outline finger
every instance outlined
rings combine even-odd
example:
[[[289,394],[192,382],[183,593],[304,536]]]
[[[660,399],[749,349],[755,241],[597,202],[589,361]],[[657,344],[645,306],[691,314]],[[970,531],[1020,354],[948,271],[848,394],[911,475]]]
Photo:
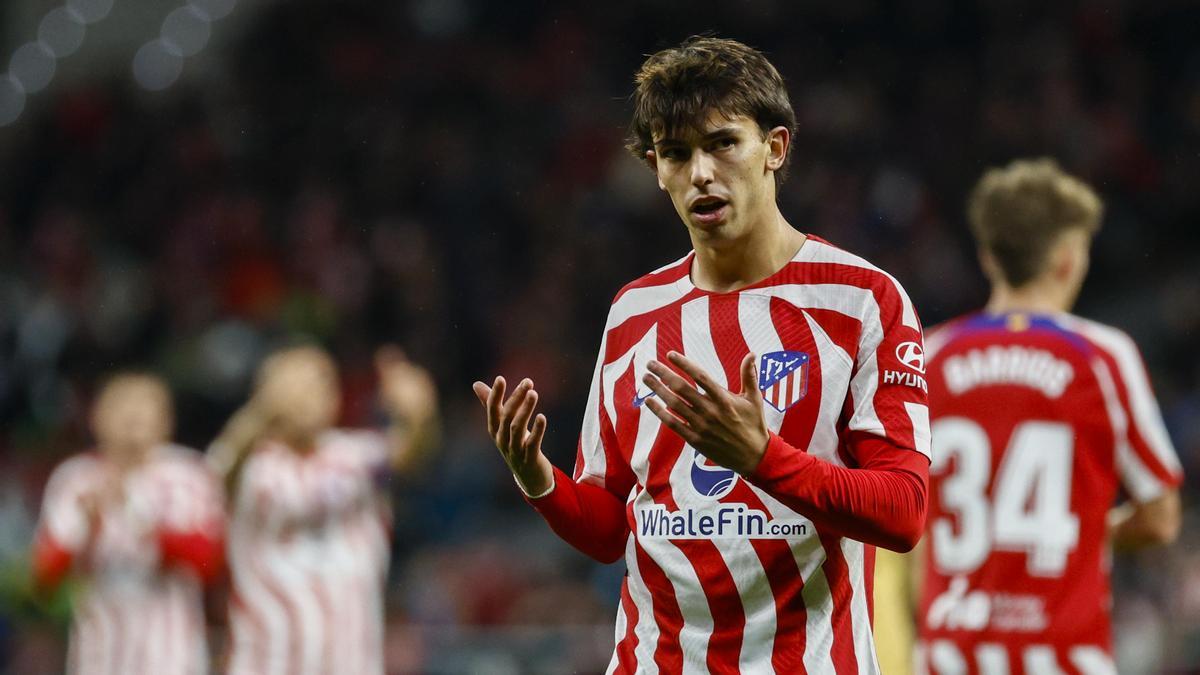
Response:
[[[501,406],[497,442],[505,452],[509,452],[514,448],[513,418],[519,408],[525,401],[527,394],[530,390],[532,385],[531,381],[527,378],[520,382],[506,402]]]
[[[688,426],[671,412],[662,402],[655,399],[647,399],[645,404],[662,422],[669,429],[685,440],[686,443],[693,444],[698,439],[698,435]]]
[[[498,376],[495,380],[487,402],[488,412],[488,423],[489,435],[495,439],[497,432],[500,419],[500,405],[503,400],[506,382],[503,377]]]
[[[530,390],[521,406],[517,410],[510,424],[510,431],[512,442],[514,447],[523,448],[528,431],[529,422],[537,403],[538,395],[535,390]]]
[[[714,398],[720,397],[723,393],[728,393],[726,389],[718,384],[697,364],[680,353],[670,350],[667,355],[668,359],[687,374],[704,389],[704,393]]]
[[[755,365],[756,358],[753,353],[747,353],[743,359],[740,368],[742,383],[741,395],[751,400],[757,399],[761,400],[762,396],[758,381],[757,369]]]
[[[704,396],[693,385],[666,366],[657,361],[652,360],[648,364],[647,368],[673,392],[694,408],[705,406]]]
[[[531,432],[526,440],[525,447],[525,459],[528,463],[541,451],[541,447],[548,423],[544,414],[539,413],[534,420]]]
[[[478,399],[486,410],[488,403],[488,398],[492,389],[482,382],[477,381],[472,384],[472,389]]]
[[[644,375],[643,381],[660,399],[664,403],[680,417],[690,424],[694,424],[699,416],[695,407],[679,396],[659,378],[652,374]],[[698,393],[688,385],[691,392],[698,397]],[[697,405],[702,402],[697,401]]]

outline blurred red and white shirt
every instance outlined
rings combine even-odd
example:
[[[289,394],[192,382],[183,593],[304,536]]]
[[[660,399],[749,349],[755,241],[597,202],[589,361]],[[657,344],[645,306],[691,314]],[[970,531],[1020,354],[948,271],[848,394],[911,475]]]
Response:
[[[924,383],[914,365],[901,362],[921,356],[921,328],[912,304],[896,280],[862,259],[811,236],[792,261],[772,276],[737,292],[717,293],[697,289],[689,280],[693,253],[624,287],[611,306],[585,414],[574,479],[607,490],[624,504],[630,532],[624,557],[628,573],[623,585],[609,672],[878,673],[870,616],[873,546],[818,527],[752,480],[715,465],[663,425],[644,403],[654,393],[641,381],[652,358],[664,363],[672,349],[695,361],[722,386],[739,392],[739,365],[749,351],[756,355],[767,428],[792,447],[839,467],[859,467],[860,440],[886,455],[926,465],[929,439]]]
[[[125,475],[122,487],[124,499],[105,504],[92,516],[84,505],[101,492],[112,475],[101,455],[92,452],[69,459],[54,470],[45,493],[35,545],[34,574],[43,585],[54,585],[71,572],[84,576],[86,582],[75,602],[68,654],[68,672],[83,675],[202,675],[209,671],[202,591],[202,583],[219,575],[221,563],[221,533],[224,515],[219,484],[197,451],[168,444],[155,449],[145,463]]]
[[[1067,314],[1041,315],[1011,314],[969,316],[950,323],[931,335],[929,379],[933,437],[926,570],[921,607],[922,668],[939,674],[1076,673],[1095,675],[1116,673],[1111,653],[1109,562],[1106,519],[1121,489],[1136,502],[1150,501],[1181,482],[1181,469],[1162,419],[1137,347],[1127,335],[1113,328]]]
[[[334,430],[322,435],[312,452],[304,455],[276,442],[266,442],[252,452],[238,476],[228,539],[228,556],[232,578],[230,675],[383,675],[383,636],[385,584],[390,544],[388,511],[377,485],[388,469],[389,444],[380,432]]]

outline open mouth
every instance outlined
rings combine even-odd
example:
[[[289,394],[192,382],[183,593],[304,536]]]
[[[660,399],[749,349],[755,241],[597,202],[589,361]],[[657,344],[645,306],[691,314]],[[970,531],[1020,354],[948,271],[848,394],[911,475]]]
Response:
[[[693,203],[691,208],[692,212],[702,215],[710,214],[714,213],[726,205],[727,201],[715,197],[711,198],[702,198]]]

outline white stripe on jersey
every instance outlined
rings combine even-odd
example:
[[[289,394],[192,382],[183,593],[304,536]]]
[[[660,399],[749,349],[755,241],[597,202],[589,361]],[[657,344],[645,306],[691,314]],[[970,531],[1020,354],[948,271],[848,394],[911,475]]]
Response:
[[[1116,667],[1111,657],[1104,650],[1094,646],[1078,646],[1070,649],[1068,657],[1072,664],[1083,675],[1117,675]]]
[[[805,653],[803,659],[807,672],[813,675],[835,672],[830,653],[833,641],[832,614],[832,597],[821,566],[827,557],[820,540],[814,531],[807,539],[787,540],[804,584],[801,594],[807,608]],[[839,389],[836,378],[823,376],[820,406],[808,452],[827,461],[843,465],[837,450],[838,442],[836,424],[841,412],[840,404],[846,392]],[[739,303],[739,321],[748,346],[756,355],[783,350],[784,346],[772,322],[764,321],[744,294]],[[835,344],[806,311],[805,316],[813,335],[822,372],[839,362],[850,368],[850,357]],[[775,518],[804,518],[759,488],[750,486]],[[771,408],[765,408],[765,418],[770,432],[779,433],[785,414]]]
[[[628,540],[625,557],[629,582],[628,585],[630,596],[638,615],[634,630],[637,640],[633,653],[638,664],[639,674],[643,672],[647,675],[657,675],[658,669],[654,657],[659,637],[659,629],[653,613],[653,600],[642,578],[637,560],[635,536],[631,536]],[[618,644],[623,636],[618,639]]]
[[[1123,407],[1120,403],[1118,394],[1107,364],[1097,358],[1091,364],[1104,399],[1107,415],[1113,431],[1115,445],[1117,468],[1122,481],[1136,502],[1143,503],[1151,500],[1162,494],[1166,487],[1139,459],[1130,444],[1128,436],[1128,418]]]
[[[875,650],[870,615],[867,604],[867,594],[864,575],[865,559],[865,545],[861,542],[847,538],[841,538],[841,548],[846,563],[852,590],[850,609],[852,620],[856,628],[853,632],[854,638],[854,650],[859,673],[864,674],[878,674],[880,669]]]
[[[631,318],[647,313],[668,305],[682,298],[690,291],[675,282],[661,285],[633,288],[624,292],[611,307],[605,330],[610,330],[623,324]]]
[[[772,659],[776,620],[774,596],[770,585],[762,581],[766,579],[766,571],[754,548],[736,540],[717,538],[710,540],[720,554],[731,575],[742,604],[745,617],[739,662],[741,672],[758,673],[773,672]],[[710,331],[691,331],[684,329],[682,337],[684,353],[710,375],[718,386],[737,389],[738,384],[727,382],[726,374],[717,354]],[[682,306],[682,325],[709,326],[709,297],[703,296]],[[672,471],[671,485],[684,485],[689,481],[696,450],[686,443]],[[710,500],[685,490],[673,491],[673,495],[681,508],[701,508]]]
[[[614,646],[619,644],[625,637],[628,627],[628,618],[624,606],[624,601],[618,602],[617,613],[614,632]],[[613,675],[619,665],[618,651],[614,648],[605,675]]]
[[[870,270],[884,276],[891,281],[902,301],[902,321],[904,325],[920,331],[920,327],[913,304],[903,288],[895,277],[872,264],[860,257],[832,246],[809,239],[802,248],[814,245],[814,249],[805,259],[811,262],[827,262],[844,264]]]
[[[601,437],[601,422],[599,412],[601,394],[598,386],[590,386],[586,403],[580,438],[580,455],[583,460],[580,479],[587,477],[586,481],[599,487],[605,487],[604,482],[607,470],[607,459]],[[607,331],[604,331],[593,373],[592,383],[600,383],[607,346]],[[610,410],[609,420],[615,419]],[[610,396],[604,400],[611,400]]]
[[[1175,449],[1165,427],[1157,402],[1150,385],[1138,349],[1132,339],[1120,331],[1098,323],[1071,316],[1065,321],[1094,344],[1101,348],[1116,362],[1119,371],[1113,375],[1118,376],[1128,394],[1130,413],[1133,417],[1132,422],[1160,463],[1173,474],[1179,474],[1181,467]]]
[[[105,507],[96,533],[79,503],[82,498],[97,491],[107,476],[104,459],[98,455],[82,455],[69,459],[56,469],[48,483],[39,523],[41,535],[87,562],[87,583],[77,596],[68,649],[68,668],[71,673],[138,675],[191,675],[207,669],[200,581],[188,571],[163,567],[157,535],[161,528],[216,536],[223,511],[218,484],[195,451],[169,444],[154,448],[145,463],[122,477],[125,501]]]
[[[374,489],[373,475],[386,459],[386,442],[380,434],[336,431],[322,436],[314,453],[304,456],[270,443],[254,451],[243,468],[229,539],[230,562],[237,602],[231,607],[231,624],[234,629],[230,673],[238,675],[322,675],[333,672],[353,674],[382,674],[382,594],[387,562],[387,538]]]

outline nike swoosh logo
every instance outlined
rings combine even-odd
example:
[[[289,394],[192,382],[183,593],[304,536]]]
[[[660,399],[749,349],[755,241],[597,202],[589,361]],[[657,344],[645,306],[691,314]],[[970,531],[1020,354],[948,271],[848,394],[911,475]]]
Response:
[[[644,396],[639,396],[635,394],[633,401],[633,407],[641,407],[648,398],[655,396],[655,392],[652,391]]]

